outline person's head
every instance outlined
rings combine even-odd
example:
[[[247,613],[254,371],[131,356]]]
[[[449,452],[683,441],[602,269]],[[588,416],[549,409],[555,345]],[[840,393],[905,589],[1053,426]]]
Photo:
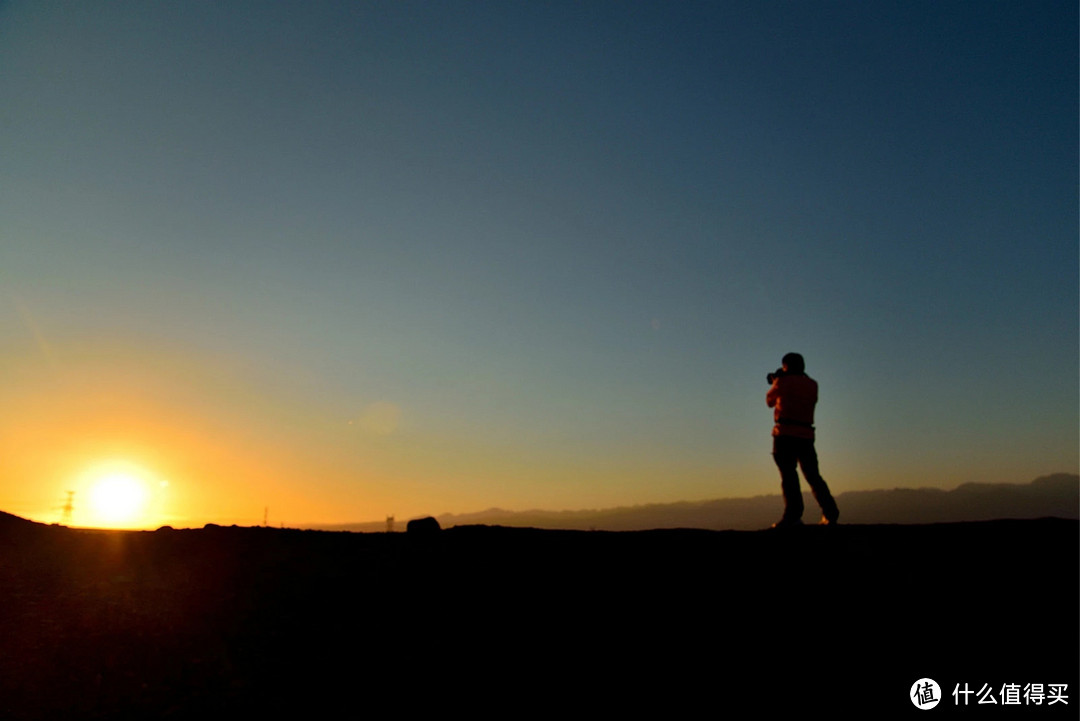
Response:
[[[789,373],[800,374],[805,372],[805,365],[803,357],[797,353],[787,353],[782,360],[782,365],[785,372]]]

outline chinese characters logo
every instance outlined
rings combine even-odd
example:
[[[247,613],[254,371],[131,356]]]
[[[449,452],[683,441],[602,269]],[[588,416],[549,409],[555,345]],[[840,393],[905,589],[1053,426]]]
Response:
[[[997,688],[984,682],[977,691],[968,682],[957,683],[951,693],[954,706],[984,705],[1005,706],[1043,706],[1050,707],[1058,705],[1069,706],[1069,685],[1065,683],[1005,683]],[[921,710],[928,710],[937,706],[943,699],[940,685],[931,678],[921,678],[912,685],[908,697],[914,705]]]
[[[911,688],[911,699],[913,704],[921,710],[928,710],[937,706],[941,699],[941,691],[940,687],[933,679],[927,678],[922,678],[915,682]]]

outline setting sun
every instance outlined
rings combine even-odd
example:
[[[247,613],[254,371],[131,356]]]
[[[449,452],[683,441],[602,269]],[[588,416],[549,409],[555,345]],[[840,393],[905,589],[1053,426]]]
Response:
[[[134,528],[154,525],[153,512],[154,502],[167,485],[166,481],[155,481],[150,473],[134,465],[125,463],[112,463],[96,467],[85,474],[84,480],[87,502],[83,509],[81,524],[105,528]]]
[[[91,490],[91,501],[94,512],[99,518],[112,522],[130,522],[142,511],[146,501],[146,490],[142,483],[130,475],[118,474],[102,478]]]

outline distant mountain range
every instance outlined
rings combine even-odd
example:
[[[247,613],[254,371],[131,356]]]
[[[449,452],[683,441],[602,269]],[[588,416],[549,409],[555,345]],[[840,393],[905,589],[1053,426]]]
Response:
[[[1080,519],[1080,475],[1061,473],[1038,478],[1027,484],[998,484],[968,483],[949,491],[934,488],[852,491],[839,494],[837,500],[841,513],[841,524],[912,524],[1052,517]],[[443,528],[465,525],[491,525],[532,528],[622,531],[667,528],[693,528],[717,530],[750,530],[766,528],[779,517],[783,509],[782,496],[776,495],[574,511],[511,511],[495,508],[468,514],[444,514],[436,517]],[[312,525],[307,528],[361,532],[386,531],[386,523],[374,522],[332,525]],[[811,523],[818,521],[816,501],[806,492],[804,521]],[[398,522],[396,530],[404,530],[404,522]]]

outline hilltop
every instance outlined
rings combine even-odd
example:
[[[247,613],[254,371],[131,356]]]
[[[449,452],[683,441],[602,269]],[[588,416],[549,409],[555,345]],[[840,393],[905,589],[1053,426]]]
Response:
[[[427,535],[341,533],[241,527],[145,532],[91,531],[35,524],[3,513],[0,517],[0,709],[7,718],[179,719],[268,714],[316,718],[406,711],[501,716],[529,713],[592,716],[639,714],[687,715],[705,708],[742,708],[758,716],[827,708],[835,715],[882,718],[919,713],[907,698],[912,683],[927,675],[949,693],[956,684],[1069,683],[1070,705],[1039,708],[1040,718],[1074,718],[1077,700],[1080,522],[1060,519],[921,525],[810,527],[792,533],[684,530],[615,533],[462,526]]]

